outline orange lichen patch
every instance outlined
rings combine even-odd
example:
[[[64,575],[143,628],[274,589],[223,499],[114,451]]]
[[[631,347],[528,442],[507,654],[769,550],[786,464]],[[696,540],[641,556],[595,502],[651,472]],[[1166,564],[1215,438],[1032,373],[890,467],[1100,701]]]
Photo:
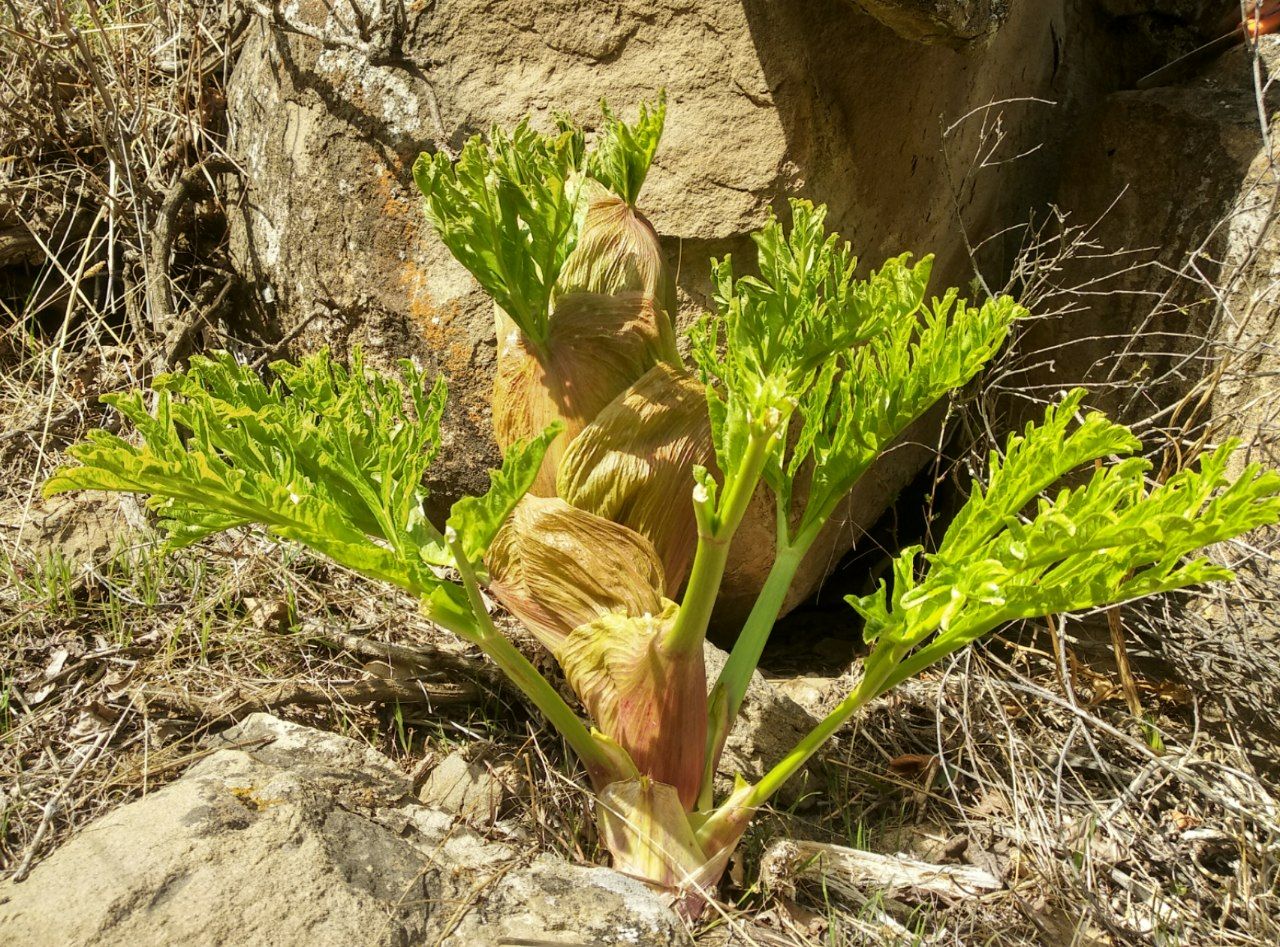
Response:
[[[252,787],[231,787],[230,791],[239,803],[252,811],[259,812],[285,801],[279,798],[263,798],[257,795],[256,790]]]
[[[375,182],[375,190],[381,201],[381,214],[384,219],[392,219],[403,222],[403,236],[408,237],[414,227],[410,219],[408,203],[404,198],[399,180],[393,170],[385,166],[380,166]]]
[[[466,316],[458,304],[437,306],[429,290],[429,276],[422,266],[412,259],[406,259],[397,269],[397,281],[404,288],[408,316],[448,381],[468,378],[473,372],[473,347],[469,340],[473,334],[459,329],[458,322]],[[449,397],[453,405],[461,409],[469,422],[479,428],[486,423],[488,394],[460,388]]]
[[[397,282],[405,292],[408,315],[448,378],[464,377],[471,368],[473,351],[468,341],[469,333],[457,331],[455,323],[463,314],[459,306],[438,307],[431,293],[429,273],[410,255],[397,268]],[[406,199],[397,178],[389,168],[381,167],[375,180],[375,190],[381,202],[383,219],[399,221],[401,230],[400,246],[413,249],[418,243],[424,222],[413,201]],[[468,412],[474,422],[479,420],[477,406],[481,400],[471,397]]]

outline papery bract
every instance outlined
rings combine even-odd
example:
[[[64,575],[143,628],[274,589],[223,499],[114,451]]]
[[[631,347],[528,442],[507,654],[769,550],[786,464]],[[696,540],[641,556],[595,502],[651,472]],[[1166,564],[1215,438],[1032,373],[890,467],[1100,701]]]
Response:
[[[612,295],[585,292],[560,295],[550,319],[547,341],[535,346],[500,309],[495,318],[498,343],[493,400],[494,435],[500,448],[534,435],[556,420],[564,421],[565,431],[549,450],[532,493],[543,496],[555,495],[556,469],[567,444],[609,404],[667,355],[666,317],[655,310],[651,299],[639,291]]]
[[[491,591],[553,653],[558,652],[572,630],[611,613],[642,615],[662,611],[663,569],[650,543],[642,536],[617,523],[576,508],[559,499],[529,496],[521,501],[496,536],[486,559]]]
[[[685,810],[692,809],[700,789],[705,758],[707,725],[707,686],[703,652],[672,653],[664,644],[679,608],[668,600],[660,612],[640,615],[609,614],[575,629],[556,654],[568,679],[599,728],[625,748],[642,774],[674,787]]]

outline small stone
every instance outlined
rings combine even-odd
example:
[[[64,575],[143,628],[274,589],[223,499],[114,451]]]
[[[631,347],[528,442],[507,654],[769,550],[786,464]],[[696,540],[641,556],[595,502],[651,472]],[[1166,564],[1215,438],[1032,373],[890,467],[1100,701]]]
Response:
[[[514,795],[510,787],[511,771],[504,767],[493,767],[482,760],[470,761],[466,750],[459,750],[446,756],[427,778],[417,796],[422,803],[455,814],[468,822],[478,825],[488,825],[504,814],[509,807]]]
[[[816,717],[824,714],[840,679],[816,676],[801,676],[801,677],[773,679],[768,681],[779,694],[792,700],[807,712]]]

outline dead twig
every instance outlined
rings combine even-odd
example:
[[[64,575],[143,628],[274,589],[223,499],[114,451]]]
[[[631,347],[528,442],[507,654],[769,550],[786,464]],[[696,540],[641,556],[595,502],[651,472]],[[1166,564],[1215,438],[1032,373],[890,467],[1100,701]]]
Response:
[[[115,732],[114,728],[110,730],[103,730],[89,749],[81,758],[65,781],[43,807],[41,819],[35,832],[13,876],[14,882],[22,882],[28,877],[36,854],[53,819],[61,804],[61,800],[90,762]]]
[[[469,704],[479,700],[483,692],[474,685],[436,682],[419,679],[400,680],[387,678],[372,678],[363,680],[330,683],[325,685],[296,682],[284,683],[247,697],[243,688],[233,688],[231,692],[211,697],[200,697],[170,690],[144,689],[137,695],[144,704],[196,717],[237,720],[251,713],[267,711],[284,706],[319,706],[333,704],[395,703],[408,704],[449,705]]]
[[[147,296],[151,328],[155,336],[166,341],[160,351],[167,353],[172,345],[180,342],[190,331],[190,326],[168,326],[175,316],[171,282],[168,278],[169,262],[177,235],[180,214],[188,203],[205,198],[212,193],[211,179],[213,175],[238,172],[238,166],[228,158],[210,157],[189,168],[176,178],[166,193],[152,229],[149,259],[150,274],[147,283]],[[192,325],[199,315],[198,311],[191,314]]]
[[[322,310],[316,310],[296,325],[278,341],[272,344],[252,362],[251,367],[254,371],[260,371],[274,358],[278,356],[284,349],[300,336],[303,331],[322,314]]]
[[[185,318],[177,320],[165,337],[160,347],[155,366],[157,371],[171,370],[188,352],[193,334],[197,328],[213,321],[225,303],[229,293],[236,281],[235,277],[227,277],[208,303],[198,300]],[[157,282],[168,282],[164,278]]]
[[[510,684],[493,666],[481,661],[439,649],[418,649],[379,641],[338,629],[320,626],[303,628],[310,639],[339,650],[345,650],[362,656],[384,660],[390,664],[417,668],[432,672],[449,672],[478,683],[491,690],[510,689]]]
[[[989,872],[973,866],[932,864],[896,855],[887,855],[836,845],[810,841],[787,840],[774,841],[761,860],[761,878],[766,887],[783,890],[793,890],[797,882],[811,881],[841,893],[855,891],[863,898],[882,892],[891,898],[907,892],[915,896],[931,896],[954,901],[965,900],[1003,888],[1002,883]]]

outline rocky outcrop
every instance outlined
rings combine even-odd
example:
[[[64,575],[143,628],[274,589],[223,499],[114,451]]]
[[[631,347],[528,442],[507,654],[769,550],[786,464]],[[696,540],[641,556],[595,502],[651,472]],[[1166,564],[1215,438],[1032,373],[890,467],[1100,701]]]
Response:
[[[906,39],[929,43],[958,46],[984,38],[995,32],[1007,17],[1009,6],[1018,0],[851,0],[857,5]]]
[[[279,946],[461,944],[471,947],[515,943],[692,944],[684,927],[658,896],[637,882],[604,868],[583,867],[507,845],[487,842],[447,814],[412,802],[409,783],[390,760],[355,741],[257,714],[213,741],[209,754],[173,783],[115,811],[84,828],[20,883],[0,882],[0,933],[8,945],[108,946],[270,944]]]
[[[1258,107],[1251,52],[1242,45],[1187,83],[1112,94],[1087,118],[1068,157],[1057,201],[1072,225],[1087,229],[1087,240],[1064,262],[1057,280],[1062,292],[1047,309],[1063,308],[1062,314],[1040,321],[1022,342],[1026,360],[1033,366],[1024,380],[1046,392],[1083,383],[1093,390],[1091,403],[1130,423],[1183,424],[1205,417],[1205,405],[1181,404],[1197,385],[1217,371],[1221,357],[1249,348],[1256,356],[1274,348],[1275,257],[1266,244],[1274,221],[1275,179],[1261,129],[1274,106]],[[1258,397],[1256,388],[1236,366],[1217,388],[1215,414],[1243,431],[1241,410]],[[1267,37],[1261,47],[1263,73],[1280,63],[1280,37]]]
[[[411,356],[447,377],[452,391],[441,458],[434,470],[439,515],[454,497],[486,487],[485,470],[497,460],[488,408],[495,351],[491,306],[427,228],[408,168],[420,150],[455,149],[472,133],[529,116],[545,127],[559,111],[594,122],[602,96],[624,111],[665,87],[670,99],[667,130],[642,200],[678,273],[679,302],[686,319],[709,304],[708,257],[729,253],[751,260],[749,235],[787,195],[806,195],[831,206],[830,223],[850,238],[869,265],[904,250],[938,253],[937,284],[969,284],[973,270],[956,221],[959,212],[976,233],[987,234],[1019,221],[1048,196],[1060,140],[1077,103],[1102,80],[1091,65],[1088,26],[1067,31],[1063,0],[1033,4],[875,0],[875,8],[929,9],[945,19],[1004,24],[989,40],[957,50],[905,40],[846,0],[801,4],[733,0],[594,3],[452,0],[411,7],[404,20],[367,33],[385,44],[372,51],[345,6],[302,0],[285,5],[274,26],[255,20],[227,90],[232,150],[245,172],[240,207],[232,215],[236,264],[284,331],[302,328],[295,348],[364,346],[377,360]],[[878,518],[930,451],[924,448],[868,480],[796,589],[802,598]],[[993,266],[1005,266],[1019,238],[1012,233],[985,246]],[[989,159],[1030,156],[972,176],[965,171],[982,145]],[[763,574],[769,541],[742,537]]]

